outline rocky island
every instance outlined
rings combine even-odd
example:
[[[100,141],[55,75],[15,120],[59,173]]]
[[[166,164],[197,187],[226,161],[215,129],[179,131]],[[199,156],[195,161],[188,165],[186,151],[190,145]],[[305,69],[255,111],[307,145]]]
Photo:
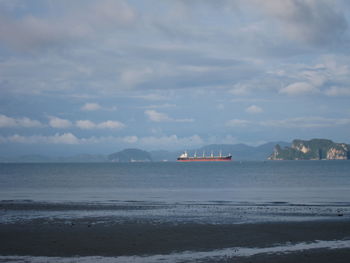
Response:
[[[350,145],[343,143],[336,143],[330,140],[324,139],[301,140],[297,139],[298,140],[293,140],[291,147],[286,147],[282,148],[279,144],[276,145],[272,154],[267,158],[270,160],[334,160],[343,160],[350,159]]]

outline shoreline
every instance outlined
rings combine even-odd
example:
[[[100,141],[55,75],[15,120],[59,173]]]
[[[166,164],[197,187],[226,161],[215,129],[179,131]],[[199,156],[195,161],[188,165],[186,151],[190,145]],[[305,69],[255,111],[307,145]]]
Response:
[[[60,220],[38,220],[21,224],[0,224],[0,255],[5,256],[18,255],[46,256],[53,257],[91,256],[125,256],[167,254],[186,251],[209,251],[233,247],[253,247],[260,248],[277,246],[275,244],[294,244],[302,242],[310,243],[319,240],[329,241],[333,240],[348,240],[350,236],[350,221],[285,222],[281,223],[230,224],[224,225],[198,224],[152,224],[141,222],[94,224],[94,219],[84,220],[73,220],[70,225]]]
[[[99,261],[110,262],[255,262],[350,262],[350,207],[345,204],[324,206],[320,205],[295,205],[280,203],[265,205],[237,205],[224,203],[218,204],[171,204],[152,202],[123,202],[115,204],[87,203],[65,203],[2,201],[0,205],[0,262],[76,262],[87,263]]]

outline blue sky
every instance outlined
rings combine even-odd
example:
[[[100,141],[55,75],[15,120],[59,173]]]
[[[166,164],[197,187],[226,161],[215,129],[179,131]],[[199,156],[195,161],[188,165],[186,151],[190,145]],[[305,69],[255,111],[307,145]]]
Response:
[[[271,141],[290,141],[294,139],[328,138],[338,142],[350,143],[350,46],[349,23],[350,5],[348,1],[306,0],[245,0],[219,1],[193,0],[164,1],[80,0],[73,1],[25,0],[0,0],[0,155],[42,154],[63,155],[82,153],[108,153],[131,147],[149,150],[162,149],[172,150],[197,147],[213,143],[244,143],[256,145]]]

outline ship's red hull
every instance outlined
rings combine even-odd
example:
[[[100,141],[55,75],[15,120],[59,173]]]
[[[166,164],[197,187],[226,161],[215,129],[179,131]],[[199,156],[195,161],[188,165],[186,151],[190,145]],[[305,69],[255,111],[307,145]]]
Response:
[[[220,161],[218,162],[223,161],[231,161],[231,157],[215,158],[216,157],[212,158],[200,158],[196,157],[198,158],[178,158],[177,161],[184,162],[213,162],[213,161],[215,162]]]

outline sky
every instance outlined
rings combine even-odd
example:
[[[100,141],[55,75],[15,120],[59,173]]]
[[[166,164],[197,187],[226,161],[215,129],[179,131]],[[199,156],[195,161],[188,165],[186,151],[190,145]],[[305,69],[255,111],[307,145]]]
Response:
[[[139,148],[147,150],[174,150],[195,148],[209,144],[241,144],[258,145],[272,141],[291,141],[295,139],[327,138],[339,142],[350,143],[350,36],[349,32],[350,2],[345,0],[168,0],[0,0],[0,155],[5,156],[32,154],[69,155],[82,153],[107,154],[127,148]]]

